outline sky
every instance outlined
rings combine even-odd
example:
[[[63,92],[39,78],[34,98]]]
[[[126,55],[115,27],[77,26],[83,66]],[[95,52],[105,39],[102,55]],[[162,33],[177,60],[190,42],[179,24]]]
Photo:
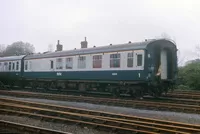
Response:
[[[200,1],[198,0],[0,0],[0,44],[10,44],[16,41],[21,41],[28,42],[34,45],[36,52],[41,52],[48,51],[49,45],[53,45],[54,51],[58,39],[63,46],[64,50],[68,50],[76,48],[80,48],[80,43],[86,35],[89,47],[98,46],[102,46],[112,44],[128,43],[128,41],[134,42],[143,41],[146,39],[151,39],[160,37],[164,33],[166,34],[175,41],[178,49],[178,55],[181,62],[196,58],[195,47],[200,44],[200,7],[199,9]]]

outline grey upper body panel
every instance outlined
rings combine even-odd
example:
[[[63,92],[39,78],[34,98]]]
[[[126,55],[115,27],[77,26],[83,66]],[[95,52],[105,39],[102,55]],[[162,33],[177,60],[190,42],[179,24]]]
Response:
[[[21,55],[19,56],[14,56],[4,57],[0,57],[0,62],[11,61],[22,60],[22,58],[26,55]]]
[[[141,49],[146,49],[148,44],[150,44],[155,41],[158,41],[154,39],[155,40],[149,40],[144,42],[130,43],[114,45],[103,46],[99,47],[88,48],[84,48],[72,50],[68,50],[55,52],[51,52],[43,54],[35,54],[29,55],[25,57],[25,60],[32,59],[46,58],[57,57],[67,56],[78,55],[90,54],[101,53],[111,52],[120,51],[136,50]],[[161,40],[165,40],[165,41],[167,40],[163,39]]]

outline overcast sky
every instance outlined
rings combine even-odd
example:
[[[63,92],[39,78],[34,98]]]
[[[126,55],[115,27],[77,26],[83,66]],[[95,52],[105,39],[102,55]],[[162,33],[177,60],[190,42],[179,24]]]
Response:
[[[90,47],[95,46],[109,45],[110,43],[114,44],[125,43],[129,41],[143,41],[147,39],[158,37],[163,33],[166,33],[172,37],[176,42],[182,58],[185,57],[185,60],[194,58],[195,56],[194,52],[196,44],[200,44],[200,1],[198,0],[139,0],[0,0],[0,44],[11,44],[12,42],[19,41],[29,42],[35,46],[37,52],[43,52],[48,50],[48,45],[53,44],[55,48],[58,38],[65,49],[69,49],[80,48],[80,43],[86,35]]]

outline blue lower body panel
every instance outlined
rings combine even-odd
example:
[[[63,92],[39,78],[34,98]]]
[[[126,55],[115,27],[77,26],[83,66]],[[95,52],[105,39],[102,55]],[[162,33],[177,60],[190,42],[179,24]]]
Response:
[[[101,80],[106,81],[104,80],[109,80],[114,81],[112,80],[123,81],[132,81],[134,80],[139,81],[143,80],[142,81],[146,80],[146,76],[143,70],[140,71],[140,70],[135,71],[131,70],[130,71],[124,70],[126,71],[120,70],[116,70],[118,71],[68,71],[50,72],[24,72],[24,78],[29,79],[54,79],[71,80]]]

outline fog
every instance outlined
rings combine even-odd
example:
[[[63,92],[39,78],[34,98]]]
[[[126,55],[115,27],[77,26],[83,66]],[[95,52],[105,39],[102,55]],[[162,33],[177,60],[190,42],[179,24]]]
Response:
[[[65,49],[69,49],[80,48],[80,43],[84,38],[86,36],[89,43],[89,47],[113,44],[125,43],[129,41],[136,42],[159,37],[165,33],[172,39],[176,41],[177,46],[179,50],[178,56],[182,59],[187,60],[196,58],[195,48],[200,42],[200,9],[199,7],[200,1],[196,0],[161,0],[100,0],[70,0],[16,0],[0,0],[0,44],[10,44],[19,40],[31,43],[35,46],[37,52],[41,52],[48,51],[48,45],[51,44],[55,47],[58,39]]]

